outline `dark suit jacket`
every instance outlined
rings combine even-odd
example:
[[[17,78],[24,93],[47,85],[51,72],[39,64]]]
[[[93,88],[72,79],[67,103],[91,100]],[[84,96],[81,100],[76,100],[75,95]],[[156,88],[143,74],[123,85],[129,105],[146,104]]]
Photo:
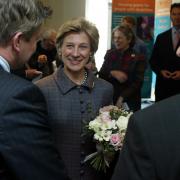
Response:
[[[180,95],[177,95],[170,98],[160,102],[150,107],[138,112],[131,116],[128,127],[123,148],[117,165],[112,180],[176,180],[180,180],[180,144],[179,140],[180,134],[180,106],[179,108],[180,100]]]
[[[165,79],[160,73],[161,70],[167,70],[171,72],[173,72],[177,70],[180,70],[180,57],[178,57],[176,56],[176,52],[173,48],[172,34],[172,30],[171,29],[167,31],[158,35],[155,43],[154,46],[150,60],[150,64],[152,69],[155,73],[157,77],[156,80],[156,85],[155,89],[156,101],[158,101],[176,94],[180,93],[180,80]]]
[[[49,127],[49,123],[47,117],[46,106],[45,101],[43,96],[40,92],[37,87],[30,82],[11,74],[6,72],[0,67],[0,91],[1,95],[0,106],[0,164],[0,179],[11,180],[62,180],[67,179],[62,161],[57,152],[53,144],[53,141],[51,131]]]

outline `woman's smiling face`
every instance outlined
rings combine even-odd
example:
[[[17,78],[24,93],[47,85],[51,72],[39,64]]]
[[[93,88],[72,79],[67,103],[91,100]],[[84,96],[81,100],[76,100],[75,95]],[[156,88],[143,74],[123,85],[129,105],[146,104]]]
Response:
[[[124,51],[122,50],[124,50],[128,48],[131,41],[132,40],[127,39],[127,38],[124,33],[118,30],[117,29],[114,33],[113,39],[116,49]]]
[[[61,47],[60,50],[61,55],[63,63],[64,63],[64,68],[69,71],[76,72],[81,72],[84,68],[89,59],[91,52],[90,40],[88,36],[85,32],[73,32],[67,34],[64,39]]]

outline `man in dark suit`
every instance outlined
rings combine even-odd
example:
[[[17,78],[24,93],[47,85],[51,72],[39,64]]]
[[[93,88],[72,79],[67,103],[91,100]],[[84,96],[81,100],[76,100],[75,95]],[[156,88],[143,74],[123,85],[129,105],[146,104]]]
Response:
[[[167,31],[164,32],[158,35],[156,40],[150,60],[150,64],[153,71],[155,72],[156,76],[155,97],[156,102],[166,98],[180,93],[180,59],[176,54],[176,50],[178,43],[180,40],[180,3],[175,3],[171,5],[170,14],[170,15],[172,22],[173,27]]]
[[[120,155],[119,160],[116,166],[112,180],[180,180],[180,144],[178,140],[180,136],[180,109],[179,105],[180,99],[180,95],[176,95],[161,101],[147,108],[137,112],[132,115],[129,121],[126,135],[124,144]]]
[[[68,179],[66,173],[63,162],[58,154],[53,142],[52,133],[51,129],[49,127],[49,121],[47,118],[46,104],[43,96],[37,87],[30,82],[22,78],[16,76],[10,73],[10,69],[14,69],[18,68],[26,62],[34,51],[41,32],[41,26],[45,19],[49,16],[51,11],[49,7],[45,7],[42,3],[31,0],[0,0],[0,90],[1,94],[0,101],[0,180],[63,180]]]

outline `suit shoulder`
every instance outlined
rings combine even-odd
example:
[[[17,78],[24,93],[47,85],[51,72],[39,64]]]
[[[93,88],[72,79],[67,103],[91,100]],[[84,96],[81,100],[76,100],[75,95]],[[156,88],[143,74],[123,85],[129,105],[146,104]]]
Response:
[[[0,83],[2,92],[6,92],[1,98],[1,103],[8,104],[8,102],[12,101],[20,103],[24,102],[26,104],[30,103],[33,104],[41,102],[42,103],[44,102],[44,98],[42,94],[38,88],[31,82],[24,79],[18,76],[11,74],[4,74],[5,79],[4,80],[0,79]]]
[[[101,78],[97,78],[97,80],[96,85],[97,83],[100,87],[105,88],[110,90],[114,88],[113,87],[112,84],[105,80]]]
[[[50,87],[53,81],[53,75],[48,75],[50,76],[47,76],[35,82],[35,86],[36,85],[41,88],[46,87],[47,87],[48,89],[49,85]]]
[[[4,83],[4,87],[8,89],[13,88],[13,92],[20,91],[24,89],[24,88],[31,87],[35,87],[33,83],[23,78],[13,74],[6,73],[5,75],[4,73],[4,80],[1,79],[1,83],[5,82]]]
[[[106,51],[106,55],[112,54],[116,52],[118,50],[111,48],[113,49],[110,49]]]
[[[145,124],[154,123],[152,122],[157,123],[161,121],[165,121],[166,118],[168,120],[166,121],[171,121],[171,118],[168,117],[172,116],[176,116],[176,112],[180,111],[179,110],[178,102],[180,102],[180,95],[176,95],[158,102],[146,108],[141,110],[134,113],[133,116],[137,121],[142,121],[141,123]]]
[[[166,38],[168,34],[169,36],[171,33],[171,29],[168,30],[163,32],[159,34],[158,34],[157,38]]]

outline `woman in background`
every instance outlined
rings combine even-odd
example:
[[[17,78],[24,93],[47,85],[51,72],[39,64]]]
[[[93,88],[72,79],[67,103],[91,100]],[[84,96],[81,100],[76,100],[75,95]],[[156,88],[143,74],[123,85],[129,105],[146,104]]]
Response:
[[[91,168],[90,166],[84,163],[85,156],[96,151],[94,142],[92,142],[92,138],[86,138],[82,135],[85,125],[91,120],[95,118],[100,108],[107,105],[112,104],[113,90],[112,85],[104,80],[96,78],[92,71],[87,70],[85,67],[87,63],[98,49],[99,36],[97,28],[90,22],[82,18],[77,18],[64,23],[59,29],[56,42],[58,53],[63,62],[64,66],[59,68],[54,74],[39,81],[37,84],[45,96],[48,104],[48,109],[52,127],[55,135],[56,144],[68,170],[69,175],[72,180],[98,180],[103,178],[100,173]]]
[[[135,111],[139,110],[141,107],[141,89],[144,77],[145,67],[145,59],[144,55],[138,54],[133,50],[134,43],[135,41],[135,37],[133,31],[127,26],[121,26],[116,27],[113,31],[112,35],[115,46],[115,49],[111,49],[107,51],[103,65],[99,72],[99,77],[100,77],[108,81],[113,85],[114,89],[114,95],[113,100],[116,105],[120,107],[124,101],[126,102],[130,110]]]

